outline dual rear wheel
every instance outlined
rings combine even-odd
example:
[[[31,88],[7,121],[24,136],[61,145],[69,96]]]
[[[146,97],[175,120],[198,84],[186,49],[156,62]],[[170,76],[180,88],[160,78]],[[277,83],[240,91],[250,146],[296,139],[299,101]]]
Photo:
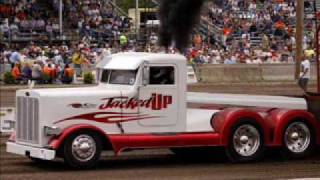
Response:
[[[264,150],[263,134],[261,132],[258,125],[254,123],[250,122],[240,122],[232,127],[231,132],[231,134],[228,141],[228,145],[226,148],[226,153],[231,162],[248,162],[258,160],[262,157]]]
[[[261,130],[258,125],[252,122],[240,122],[234,126],[231,130],[231,135],[229,138],[229,142],[226,148],[226,153],[229,159],[233,162],[246,162],[255,161],[261,159],[263,155],[264,151],[264,146],[263,135]],[[312,129],[303,121],[294,121],[289,124],[285,129],[282,137],[283,139],[283,146],[281,152],[284,158],[302,158],[307,156],[311,154],[314,148],[314,137],[312,133]]]
[[[286,158],[302,158],[307,156],[311,154],[313,151],[315,145],[314,136],[312,130],[305,122],[301,121],[296,121],[289,124],[284,132],[283,139],[283,144],[282,155]]]

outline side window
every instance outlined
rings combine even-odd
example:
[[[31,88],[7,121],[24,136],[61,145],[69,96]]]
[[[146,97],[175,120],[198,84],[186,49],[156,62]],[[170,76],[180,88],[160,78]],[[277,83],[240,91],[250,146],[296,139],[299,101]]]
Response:
[[[158,85],[162,84],[163,85],[172,85],[175,83],[174,76],[174,67],[170,66],[156,66],[154,67],[150,67],[150,79],[149,84],[152,85]]]
[[[108,83],[109,79],[110,71],[108,70],[103,70],[101,77],[101,82],[106,83]]]

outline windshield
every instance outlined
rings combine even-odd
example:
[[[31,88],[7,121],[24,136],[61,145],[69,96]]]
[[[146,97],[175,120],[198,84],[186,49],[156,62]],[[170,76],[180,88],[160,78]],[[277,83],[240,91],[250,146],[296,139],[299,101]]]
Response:
[[[132,85],[135,83],[137,70],[104,70],[102,74],[101,81],[101,82],[111,84],[131,85]]]

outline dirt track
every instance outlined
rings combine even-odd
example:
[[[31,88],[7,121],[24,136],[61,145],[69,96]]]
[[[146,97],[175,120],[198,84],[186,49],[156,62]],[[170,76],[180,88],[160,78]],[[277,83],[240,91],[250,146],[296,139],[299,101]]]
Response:
[[[104,179],[138,179],[209,179],[277,179],[300,178],[320,178],[320,154],[305,160],[287,161],[283,161],[279,155],[275,155],[275,151],[267,153],[268,157],[262,162],[251,164],[232,164],[227,161],[223,154],[219,151],[212,150],[212,156],[198,157],[200,154],[195,154],[191,157],[183,158],[177,157],[167,150],[154,150],[138,151],[127,153],[117,158],[103,158],[97,168],[93,170],[80,171],[72,170],[65,166],[61,160],[42,164],[33,162],[27,158],[5,153],[5,148],[3,143],[6,139],[1,137],[1,158],[0,156],[1,169],[0,180],[19,179],[45,180],[55,179],[53,180],[66,179],[71,180],[75,179],[79,180]]]
[[[56,180],[65,179],[70,180],[77,179],[75,180],[108,179],[166,179],[193,179],[275,179],[302,178],[320,178],[320,149],[317,150],[317,154],[310,158],[302,160],[286,161],[281,158],[277,152],[277,150],[273,150],[267,153],[267,156],[263,162],[248,164],[233,164],[228,162],[221,151],[217,150],[211,150],[209,155],[200,158],[196,152],[188,157],[181,157],[173,155],[169,150],[149,150],[128,152],[117,158],[111,157],[104,157],[95,170],[79,171],[70,169],[63,164],[62,160],[42,164],[33,162],[27,158],[6,153],[5,146],[6,137],[1,136],[0,141],[0,180],[4,180],[17,179],[48,180],[52,179]],[[195,91],[224,92],[233,93],[264,94],[276,94],[301,95],[302,93],[295,85],[279,86],[261,86],[259,87],[251,86],[229,85],[216,87],[211,85],[202,85],[204,86],[190,87],[189,89]],[[13,101],[14,93],[7,93],[2,92],[0,96],[6,97],[7,105],[13,105]]]

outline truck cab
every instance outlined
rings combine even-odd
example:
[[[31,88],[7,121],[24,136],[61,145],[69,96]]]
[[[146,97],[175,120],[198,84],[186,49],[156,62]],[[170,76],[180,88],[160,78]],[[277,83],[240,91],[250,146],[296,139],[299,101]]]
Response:
[[[98,71],[98,79],[100,79],[99,87],[106,89],[120,88],[123,106],[120,108],[123,113],[137,113],[142,119],[135,121],[128,122],[123,124],[123,129],[127,133],[155,133],[178,132],[184,132],[186,127],[185,117],[186,119],[186,76],[182,76],[186,73],[186,61],[184,57],[180,55],[169,55],[165,54],[153,55],[143,53],[136,54],[125,53],[107,57],[97,65]]]

